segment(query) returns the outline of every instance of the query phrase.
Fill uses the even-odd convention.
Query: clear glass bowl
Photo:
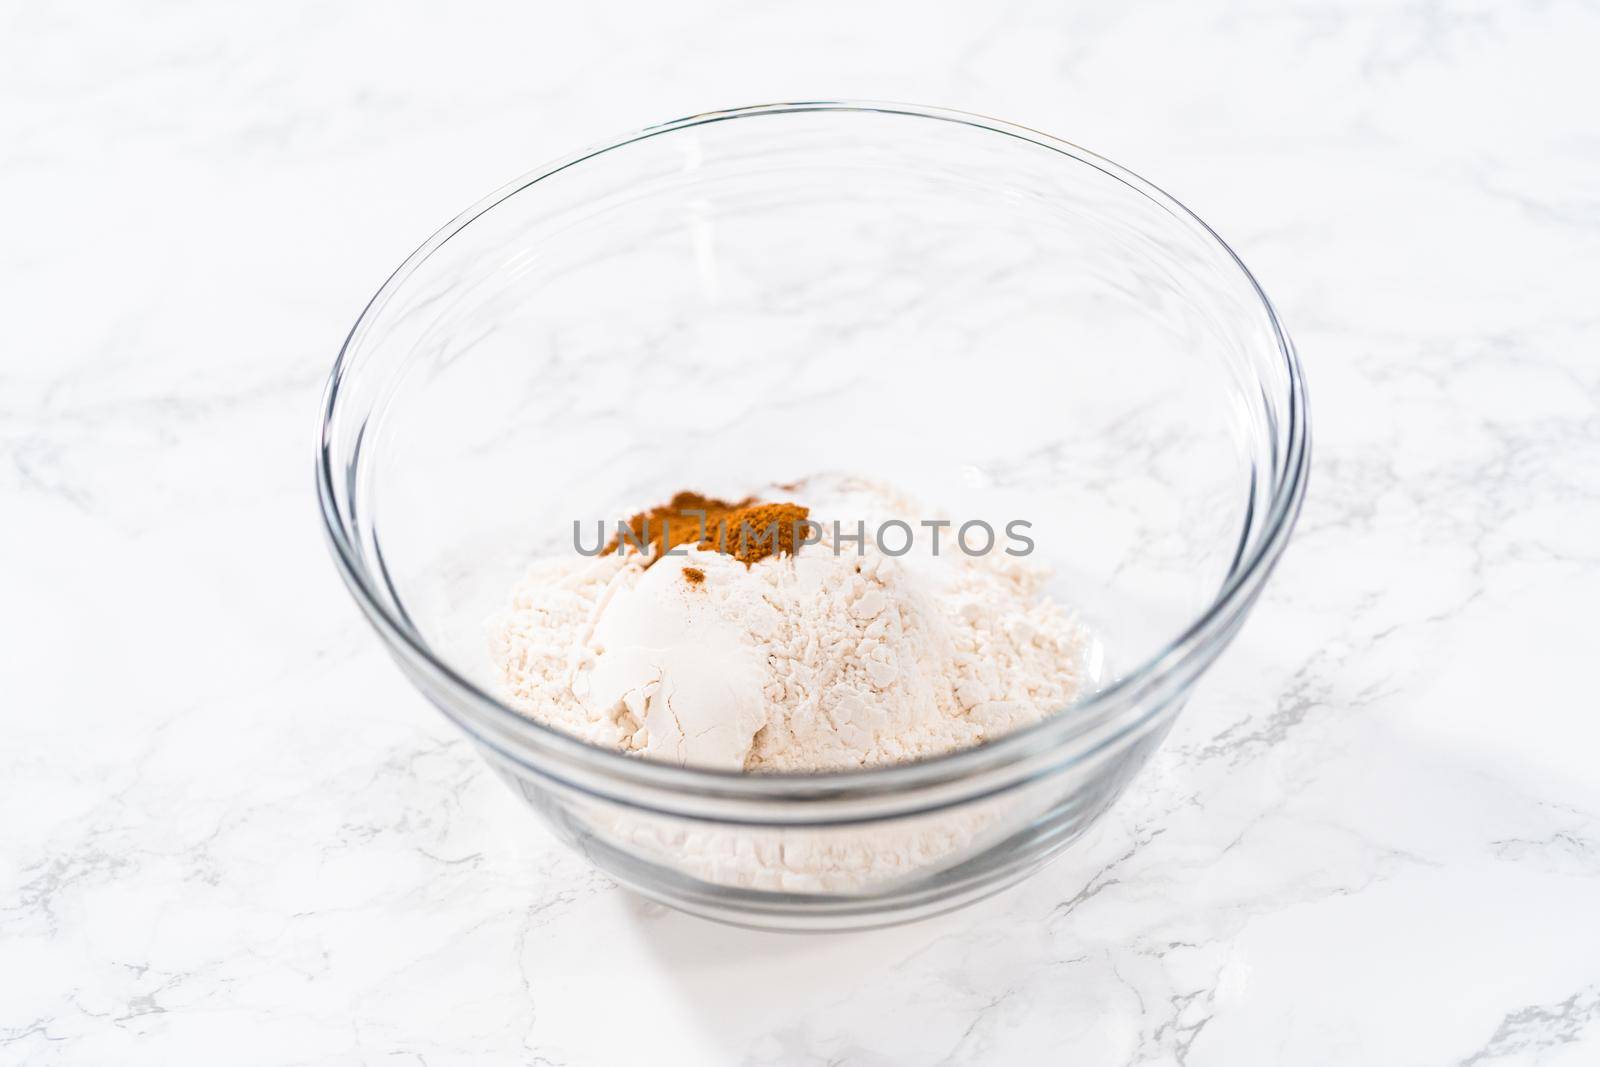
[[[1215,233],[1162,191],[1105,159],[1035,131],[972,115],[904,105],[805,102],[711,113],[660,125],[534,171],[467,210],[414,253],[372,299],[343,346],[326,392],[317,468],[321,506],[340,573],[414,685],[472,738],[490,765],[566,839],[618,881],[672,906],[718,919],[775,928],[839,928],[902,921],[972,902],[1040,868],[1105,811],[1159,742],[1193,685],[1238,629],[1284,546],[1303,496],[1309,454],[1302,374],[1290,342],[1256,281]],[[1097,691],[1043,722],[981,747],[922,762],[846,773],[763,777],[646,762],[584,744],[522,717],[499,698],[484,628],[533,556],[571,550],[571,522],[624,516],[681,488],[730,493],[824,470],[882,479],[957,517],[1026,518],[1058,600],[1079,610],[1114,665]]]

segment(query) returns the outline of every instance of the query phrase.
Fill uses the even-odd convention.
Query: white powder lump
[[[900,559],[847,542],[837,555],[828,536],[791,557],[770,556],[748,567],[727,555],[696,549],[663,558],[647,570],[637,554],[543,560],[532,567],[506,610],[490,623],[490,650],[512,705],[539,721],[594,743],[666,762],[759,772],[838,770],[904,762],[978,744],[1040,719],[1070,703],[1084,687],[1089,642],[1081,626],[1043,591],[1048,571],[1000,551],[971,558],[947,542],[935,558],[924,543]],[[797,496],[829,532],[835,517],[850,531],[864,518],[870,530],[886,517],[914,522],[915,508],[892,492],[855,478],[808,483]],[[691,583],[686,568],[704,576]]]

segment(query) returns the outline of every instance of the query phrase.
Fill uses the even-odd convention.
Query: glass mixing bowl
[[[1162,738],[1195,682],[1238,630],[1286,542],[1304,492],[1309,454],[1301,367],[1268,299],[1227,245],[1174,199],[1108,160],[1038,132],[965,113],[881,103],[799,103],[709,113],[660,125],[534,171],[467,210],[414,253],[372,299],[341,350],[325,396],[317,469],[321,506],[337,564],[353,595],[411,681],[471,738],[490,765],[565,839],[618,881],[674,907],[730,922],[782,928],[839,928],[901,921],[970,903],[1040,868],[1106,810]],[[1050,593],[1079,612],[1110,663],[1098,688],[1047,720],[977,748],[905,765],[817,775],[749,775],[649,762],[588,745],[526,719],[501,699],[484,629],[533,556],[572,551],[572,522],[620,518],[686,487],[727,495],[821,471],[849,471],[891,484],[956,517],[1030,521],[1036,559],[1055,568]]]

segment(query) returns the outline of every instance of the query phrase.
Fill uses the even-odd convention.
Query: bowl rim
[[[1053,754],[1048,771],[1089,758],[1136,732],[1194,680],[1231,639],[1284,549],[1304,498],[1310,463],[1309,417],[1303,371],[1296,351],[1268,296],[1237,254],[1212,228],[1170,194],[1125,168],[1080,146],[1022,125],[949,108],[880,101],[840,99],[762,104],[700,113],[642,128],[528,171],[462,211],[407,257],[370,299],[342,344],[326,384],[319,413],[316,482],[323,528],[341,576],[367,618],[426,695],[472,737],[502,757],[543,777],[627,804],[671,814],[683,814],[672,801],[640,802],[640,787],[662,797],[689,795],[764,804],[827,800],[831,807],[854,800],[898,796],[966,783],[992,792],[1043,773],[1034,757]],[[370,569],[356,545],[360,530],[339,503],[333,449],[333,422],[340,411],[341,389],[360,340],[398,287],[442,244],[505,200],[566,169],[634,143],[700,125],[768,116],[819,112],[875,114],[947,122],[1018,139],[1092,167],[1132,188],[1198,230],[1233,263],[1260,303],[1286,371],[1282,450],[1274,443],[1274,464],[1258,537],[1248,523],[1238,552],[1217,592],[1174,638],[1116,681],[1069,707],[985,744],[903,764],[837,771],[757,774],[644,760],[579,740],[530,718],[483,690],[438,656],[406,617],[385,602],[384,580]],[[992,773],[1018,769],[1005,785],[995,786]],[[359,444],[345,473],[350,484],[359,465]]]

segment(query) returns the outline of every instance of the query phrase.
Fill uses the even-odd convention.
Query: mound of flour
[[[975,745],[1047,716],[1071,702],[1084,686],[1089,641],[1081,625],[1043,591],[1048,571],[1002,552],[969,557],[948,544],[937,557],[923,550],[898,559],[852,543],[836,549],[827,533],[822,543],[748,566],[718,552],[694,549],[646,567],[638,554],[550,559],[534,563],[506,609],[490,623],[490,650],[512,705],[539,721],[593,743],[664,761],[758,772],[839,770],[904,762]],[[891,491],[859,480],[845,479],[807,488],[814,518],[829,532],[836,517],[853,530],[857,519],[912,518],[915,509]]]

